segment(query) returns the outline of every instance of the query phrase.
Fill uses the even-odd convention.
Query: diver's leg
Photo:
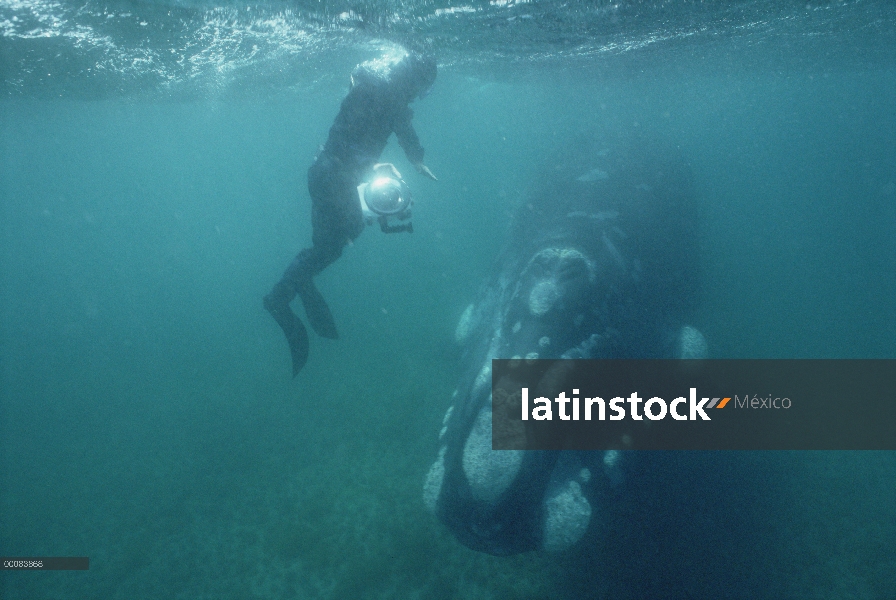
[[[296,295],[295,285],[285,275],[264,298],[264,307],[272,316],[284,333],[290,348],[294,378],[307,362],[309,351],[309,343],[307,331],[302,323],[290,308],[290,302]]]
[[[326,302],[314,284],[313,277],[341,257],[343,247],[363,232],[364,224],[357,195],[355,176],[351,171],[347,171],[338,163],[323,153],[309,170],[308,179],[309,192],[312,199],[312,210],[313,246],[304,257],[301,265],[297,264],[299,257],[294,261],[296,290],[301,298],[309,322],[316,333],[324,338],[337,339],[338,335],[334,319]]]
[[[338,334],[334,318],[326,302],[314,284],[313,277],[327,266],[336,260],[341,253],[341,248],[336,249],[335,254],[331,248],[329,252],[316,245],[312,248],[305,250],[299,254],[287,270],[284,279],[288,274],[294,283],[296,292],[300,297],[311,327],[319,336],[331,339],[338,339]]]

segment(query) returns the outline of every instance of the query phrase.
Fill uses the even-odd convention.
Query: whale
[[[459,319],[454,336],[460,348],[458,381],[439,432],[438,453],[423,483],[423,502],[465,547],[490,554],[507,555],[531,551],[560,552],[581,541],[600,513],[599,499],[612,490],[625,475],[626,451],[579,451],[492,450],[491,430],[491,360],[498,358],[699,358],[707,356],[707,341],[691,323],[700,297],[698,206],[690,167],[675,147],[631,134],[592,134],[576,140],[550,155],[532,175],[532,182],[513,215],[506,241],[493,269]]]

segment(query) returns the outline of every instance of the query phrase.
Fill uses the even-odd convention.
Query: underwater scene
[[[896,451],[614,451],[570,459],[562,486],[543,472],[540,489],[518,483],[519,455],[491,449],[489,424],[472,418],[460,432],[459,415],[481,385],[492,357],[896,359],[896,5],[886,0],[219,0],[0,0],[0,557],[89,557],[89,570],[0,571],[0,598],[6,599],[778,599],[896,599]]]

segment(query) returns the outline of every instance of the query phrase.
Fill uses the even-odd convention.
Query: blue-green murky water
[[[463,549],[425,510],[419,495],[458,372],[452,329],[502,247],[509,222],[535,176],[577,132],[635,128],[678,148],[693,169],[701,210],[702,286],[697,324],[717,357],[896,357],[896,13],[888,2],[603,3],[553,2],[250,4],[0,1],[0,555],[90,556],[89,572],[0,573],[2,598],[887,598],[896,596],[896,457],[891,453],[678,454],[656,458],[656,468],[633,474],[638,497],[608,499],[584,547],[560,556],[489,557]],[[415,123],[438,183],[409,174],[416,201],[413,236],[367,231],[317,280],[341,328],[339,342],[312,338],[310,363],[291,381],[287,345],[260,300],[311,234],[305,174],[338,109],[352,67],[403,40],[422,42],[440,57],[441,73],[431,96],[415,104]],[[412,171],[393,141],[384,157]]]

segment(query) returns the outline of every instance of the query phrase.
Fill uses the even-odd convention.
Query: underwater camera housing
[[[377,177],[370,182],[359,185],[357,189],[363,217],[368,225],[378,222],[383,233],[413,232],[412,222],[399,225],[390,225],[389,221],[393,218],[399,221],[406,221],[411,218],[411,207],[413,203],[410,191],[405,181],[389,177]]]

